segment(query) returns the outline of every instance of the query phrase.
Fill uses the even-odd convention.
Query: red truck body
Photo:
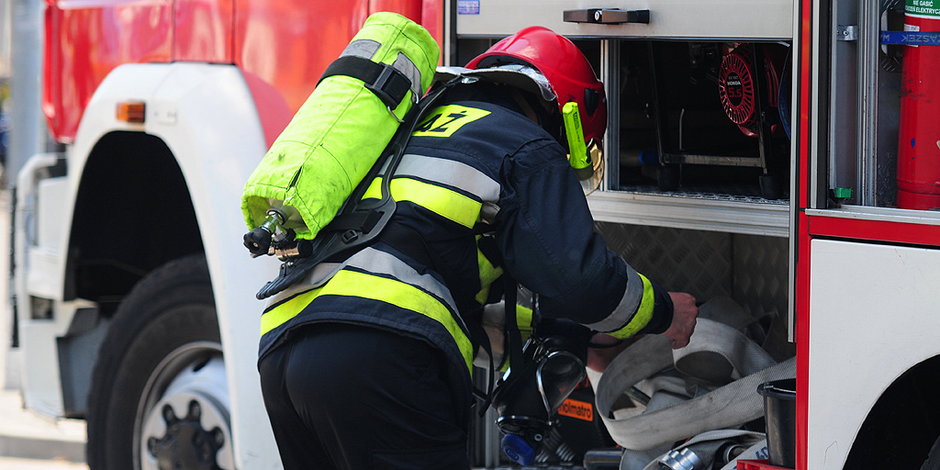
[[[370,13],[377,11],[396,11],[422,24],[441,41],[443,24],[442,3],[436,0],[346,0],[330,2],[308,2],[297,0],[49,0],[46,12],[44,92],[43,107],[52,134],[59,142],[70,142],[74,139],[85,107],[100,83],[118,64],[151,62],[162,63],[180,61],[236,64],[243,72],[256,104],[269,145],[311,92],[322,71],[342,50]]]

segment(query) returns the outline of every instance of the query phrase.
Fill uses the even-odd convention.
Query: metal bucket
[[[769,454],[769,463],[780,467],[795,468],[795,429],[796,395],[796,380],[792,378],[762,383],[757,390],[764,398],[764,407],[767,439]]]

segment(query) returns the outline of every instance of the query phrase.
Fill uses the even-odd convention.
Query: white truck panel
[[[64,336],[77,309],[94,306],[86,301],[55,303],[52,319],[25,319],[21,317],[21,323],[19,328],[22,356],[24,366],[20,367],[25,406],[40,413],[52,416],[63,416],[64,406],[61,385],[59,357],[56,338]]]
[[[260,314],[264,304],[254,298],[254,293],[277,274],[277,262],[272,259],[251,259],[242,245],[241,236],[246,230],[240,212],[240,198],[243,185],[267,148],[255,105],[240,71],[235,66],[191,63],[131,64],[117,67],[99,87],[86,109],[74,143],[69,150],[69,169],[72,185],[66,207],[74,207],[80,176],[91,149],[104,134],[117,130],[143,131],[161,138],[176,158],[189,188],[207,257],[218,312],[231,398],[233,430],[238,468],[279,468],[276,448],[262,401],[256,364]],[[115,104],[127,100],[143,100],[147,106],[146,124],[129,124],[115,120]],[[71,226],[72,213],[63,217],[66,227]],[[61,258],[59,273],[64,273],[65,263]]]
[[[19,331],[23,362],[27,364],[38,363],[46,367],[20,367],[23,385],[25,405],[42,413],[58,416],[64,413],[55,337],[66,331],[74,311],[60,303],[53,307],[52,318],[31,318],[31,296],[38,291],[51,293],[50,299],[61,300],[61,291],[55,292],[54,286],[61,286],[63,277],[60,273],[58,260],[50,248],[37,246],[38,236],[35,229],[37,198],[41,184],[36,181],[37,174],[44,168],[54,165],[59,155],[54,154],[38,154],[31,157],[17,175],[17,198],[15,210],[14,264],[17,269],[13,285],[19,316]],[[31,273],[32,262],[36,265],[36,274]],[[37,281],[37,286],[31,286],[30,281]]]
[[[61,224],[63,214],[71,208],[64,205],[68,191],[68,180],[64,177],[45,179],[39,182],[37,196],[39,201],[43,201],[43,206],[37,207],[37,232],[35,236],[37,245],[56,254],[61,253],[61,242],[67,227]]]
[[[815,470],[842,469],[859,429],[878,398],[899,376],[913,366],[935,355],[940,335],[940,282],[940,254],[938,250],[825,240],[813,240],[811,249],[809,377],[808,468]]]
[[[30,247],[27,254],[28,258],[28,270],[26,282],[28,287],[27,292],[31,295],[48,299],[58,299],[62,297],[62,276],[58,275],[59,262],[61,257],[59,252],[40,246],[38,247]]]
[[[600,0],[458,0],[457,5],[457,35],[505,36],[531,25],[546,26],[561,34],[572,36],[598,36],[652,38],[715,39],[790,39],[793,35],[793,2],[789,0],[632,0],[626,1]],[[613,8],[625,10],[650,10],[650,24],[621,24],[617,25],[569,23],[563,21],[563,10]]]
[[[27,290],[29,294],[49,299],[61,299],[63,289],[62,276],[58,275],[59,261],[62,253],[61,244],[66,228],[61,222],[65,214],[70,208],[63,203],[68,193],[68,180],[64,177],[45,179],[39,182],[36,193],[36,201],[42,201],[42,207],[37,203],[34,211],[17,214],[21,216],[35,217],[35,224],[28,223],[24,224],[33,227],[36,233],[23,234],[28,238],[25,245],[27,249]]]
[[[59,358],[56,338],[65,335],[76,309],[92,306],[85,301],[51,302],[52,318],[32,318],[30,305],[32,296],[61,301],[64,280],[60,268],[62,239],[65,235],[65,225],[61,223],[69,211],[67,178],[52,178],[34,182],[33,177],[39,169],[52,165],[59,156],[52,154],[39,154],[26,166],[18,177],[19,199],[16,210],[17,274],[22,277],[17,279],[16,287],[20,316],[19,330],[22,356],[27,365],[20,367],[26,406],[46,415],[61,416],[64,412],[60,375]],[[44,367],[32,367],[31,364],[42,364]]]

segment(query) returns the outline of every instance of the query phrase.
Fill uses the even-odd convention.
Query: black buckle
[[[359,238],[359,231],[351,229],[346,231],[342,235],[342,239],[344,243],[349,243]]]
[[[402,74],[392,67],[382,63],[382,70],[378,77],[371,83],[365,83],[365,87],[371,91],[387,106],[392,109],[397,108],[398,104],[399,104],[397,100],[386,92],[386,89],[393,79]]]

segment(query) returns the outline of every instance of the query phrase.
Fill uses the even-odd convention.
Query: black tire
[[[933,445],[929,452],[928,457],[922,465],[920,470],[940,470],[940,438],[938,438]]]
[[[87,413],[88,439],[86,454],[90,468],[94,470],[146,470],[167,468],[206,469],[233,468],[228,408],[228,391],[225,385],[220,336],[208,270],[202,254],[181,258],[156,269],[140,281],[118,307],[101,347],[93,373]]]

